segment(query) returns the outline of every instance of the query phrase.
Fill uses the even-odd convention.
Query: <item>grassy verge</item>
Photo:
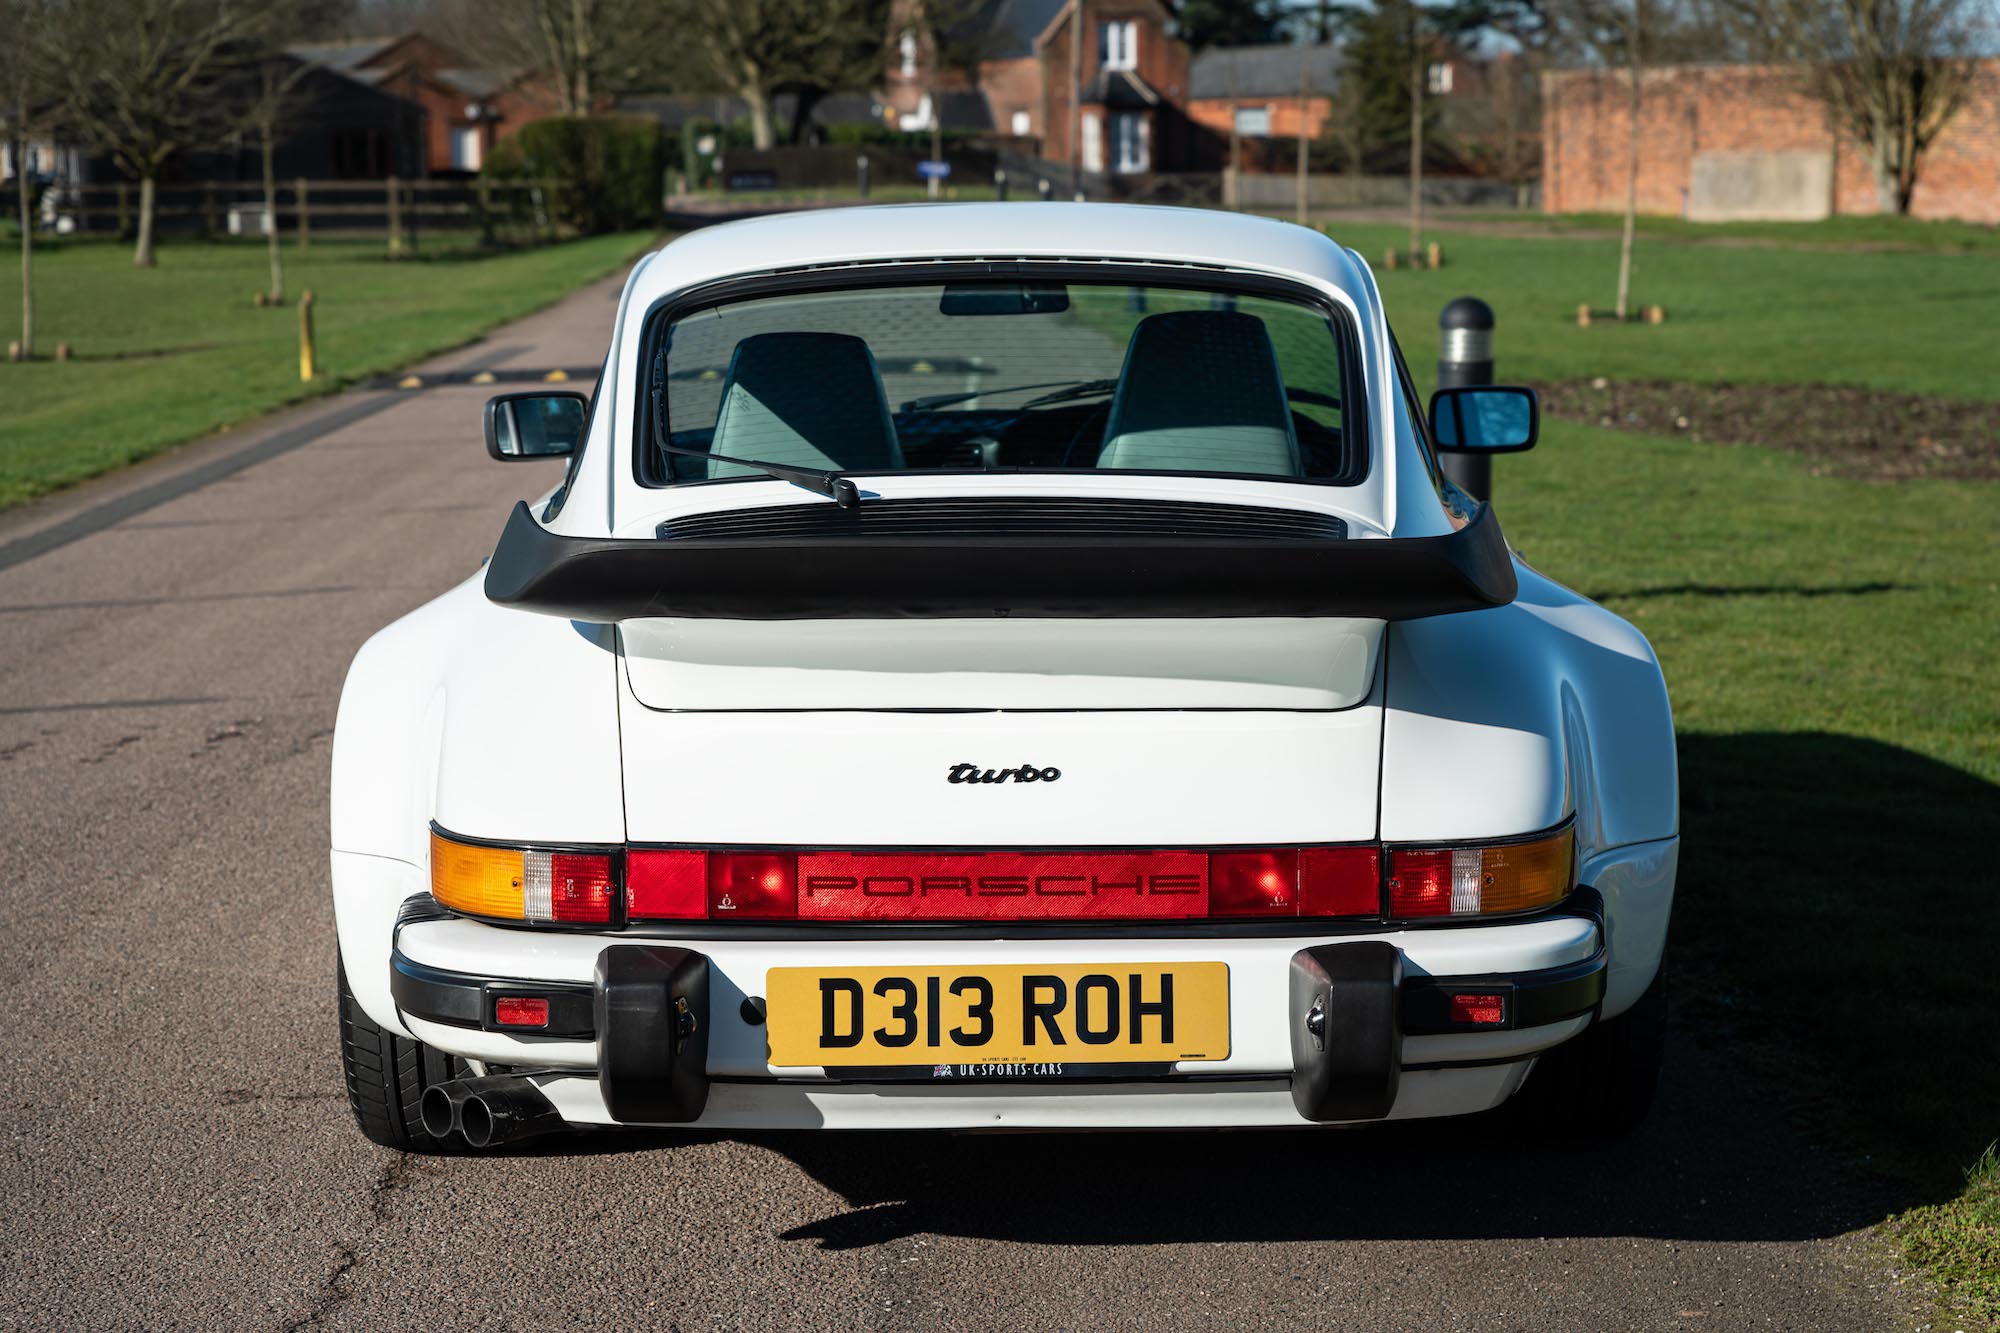
[[[251,299],[269,280],[261,245],[188,243],[163,245],[157,270],[133,271],[126,245],[94,241],[37,246],[37,362],[0,365],[0,396],[7,406],[0,440],[0,507],[9,506],[133,462],[193,438],[249,420],[289,402],[331,391],[356,378],[387,371],[457,345],[617,268],[647,243],[644,235],[618,235],[495,255],[444,249],[407,262],[386,263],[379,241],[316,240],[303,255],[288,247],[285,276],[290,293],[313,289],[322,377],[308,385],[298,381],[298,320],[295,308],[257,309]],[[11,319],[19,304],[18,242],[0,247],[0,318]],[[47,358],[59,342],[71,343],[76,359],[62,364]]]
[[[1964,1193],[1947,1203],[1915,1209],[1892,1224],[1890,1230],[1899,1241],[1907,1257],[1930,1272],[1940,1284],[1947,1312],[1971,1322],[2000,1327],[2000,1209],[2000,1158],[1991,1146],[1968,1173]]]
[[[1496,461],[1496,501],[1510,537],[1534,564],[1630,618],[1655,644],[1674,697],[1682,763],[1684,848],[1672,946],[1682,978],[1678,1021],[1888,1191],[1897,1214],[1887,1232],[1940,1283],[1963,1326],[2000,1322],[2000,1172],[1987,1148],[2000,1134],[2000,1074],[1987,1017],[2000,1005],[2000,875],[1988,847],[2000,810],[2000,545],[1992,531],[2000,483],[1924,480],[1888,485],[1811,474],[1806,461],[1786,454],[1555,423],[1536,452]],[[1451,244],[1452,269],[1381,274],[1385,296],[1421,379],[1430,379],[1441,301],[1471,291],[1496,305],[1502,376],[1836,381],[1992,398],[2000,394],[1982,353],[1971,292],[2000,293],[2000,264],[1920,254],[1807,254],[1694,247],[1641,248],[1640,292],[1685,316],[1660,328],[1575,329],[1560,312],[1604,290],[1614,275],[1612,243],[1467,236]],[[1389,236],[1362,235],[1364,254]]]

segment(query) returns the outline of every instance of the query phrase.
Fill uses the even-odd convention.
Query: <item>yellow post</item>
[[[302,293],[299,304],[300,354],[300,375],[302,382],[310,382],[316,377],[317,367],[312,311],[315,299],[313,292],[309,289]]]

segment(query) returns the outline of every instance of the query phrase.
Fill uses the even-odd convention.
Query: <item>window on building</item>
[[[1142,112],[1118,112],[1111,116],[1113,171],[1119,174],[1133,174],[1144,173],[1150,169],[1150,117]]]
[[[1103,21],[1099,26],[1101,68],[1107,70],[1131,70],[1137,68],[1137,46],[1138,24],[1135,19]]]
[[[1235,132],[1239,137],[1252,138],[1270,137],[1271,131],[1272,109],[1267,105],[1254,107],[1238,107],[1234,109]]]
[[[453,169],[474,172],[480,169],[482,161],[482,141],[480,128],[475,125],[454,127],[451,131],[450,152],[450,164]]]
[[[904,77],[914,77],[917,72],[918,41],[915,29],[905,28],[900,34],[898,41],[899,63],[900,74]]]
[[[1086,171],[1102,172],[1104,158],[1101,120],[1098,112],[1084,111],[1080,118],[1081,150],[1080,156],[1082,168]]]
[[[1453,92],[1453,66],[1447,62],[1433,63],[1428,67],[1427,78],[1428,92],[1433,95],[1445,95]]]
[[[1032,124],[1030,112],[1023,110],[1017,110],[1012,113],[1010,120],[1010,129],[1012,134],[1017,137],[1026,137],[1032,133]]]

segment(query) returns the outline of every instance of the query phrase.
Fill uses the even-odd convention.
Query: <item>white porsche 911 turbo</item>
[[[697,230],[640,262],[627,282],[596,391],[502,394],[486,408],[487,447],[497,458],[569,457],[562,485],[512,514],[482,571],[370,639],[348,673],[334,742],[331,832],[343,1050],[354,1111],[370,1139],[410,1151],[482,1148],[565,1127],[912,1128],[1308,1125],[1464,1114],[1519,1098],[1568,1134],[1624,1128],[1643,1116],[1657,1080],[1664,1010],[1661,964],[1678,852],[1677,775],[1668,697],[1654,654],[1632,626],[1526,567],[1506,546],[1496,515],[1442,478],[1438,452],[1525,449],[1538,429],[1530,390],[1447,389],[1422,410],[1364,262],[1314,230],[1226,213],[1076,204],[858,207]]]

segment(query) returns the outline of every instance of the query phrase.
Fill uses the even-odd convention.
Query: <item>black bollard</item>
[[[1441,346],[1437,372],[1437,389],[1492,385],[1494,381],[1493,334],[1496,319],[1489,304],[1470,296],[1454,299],[1440,313]],[[1491,457],[1481,453],[1445,453],[1440,456],[1441,469],[1449,480],[1476,499],[1487,500],[1491,495]]]
[[[869,197],[870,180],[870,167],[869,160],[864,154],[856,158],[857,188],[859,197],[864,200]]]
[[[1043,201],[1049,201],[1052,197],[1052,184],[1047,178],[1038,179],[1037,187],[1039,198]]]
[[[997,202],[1006,202],[1008,198],[1008,175],[1004,168],[995,168],[993,182]]]

